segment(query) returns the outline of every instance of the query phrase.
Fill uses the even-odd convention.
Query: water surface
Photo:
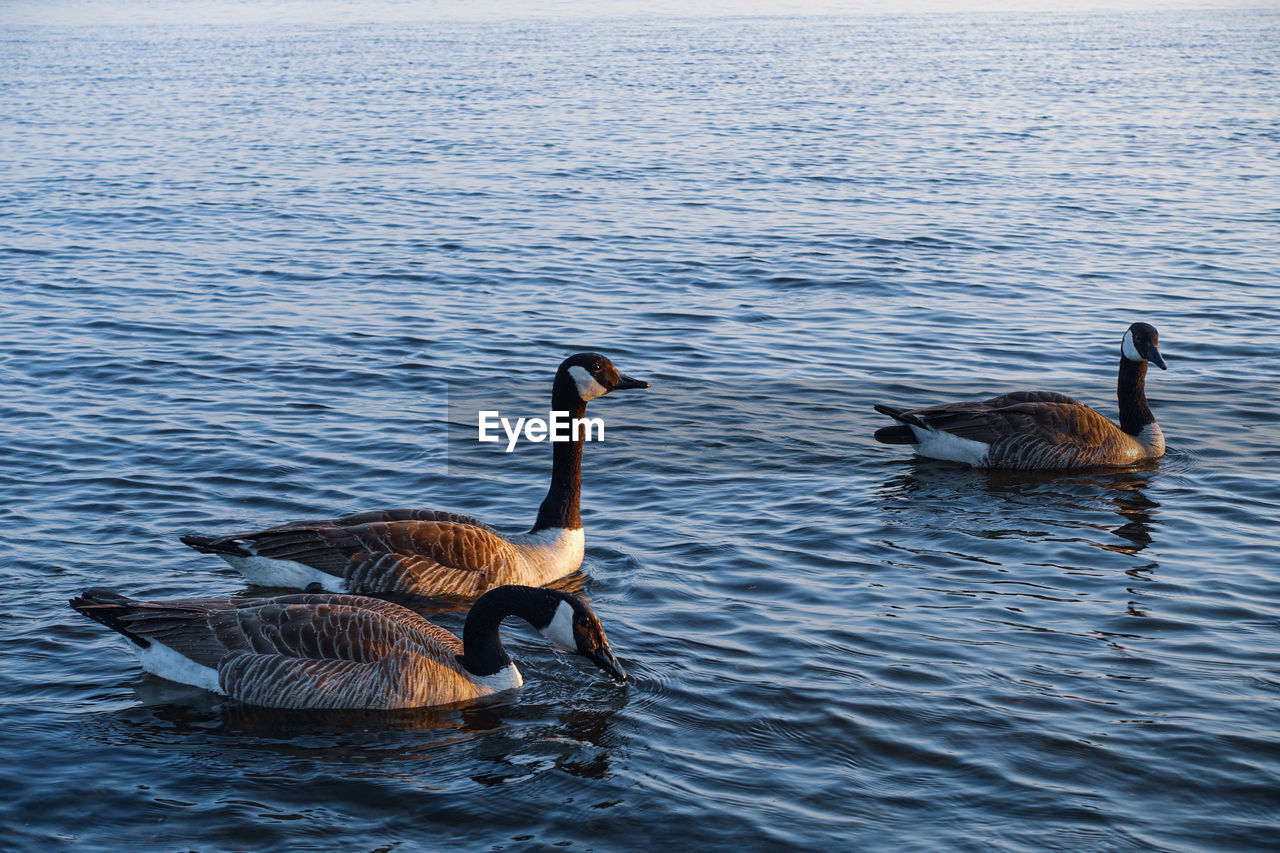
[[[184,21],[141,2],[135,16],[15,15],[1,33],[7,71],[0,83],[0,378],[0,512],[9,587],[0,612],[0,797],[5,844],[17,849],[567,849],[1218,850],[1274,849],[1280,809],[1280,455],[1276,414],[1279,16],[1268,10],[936,15],[432,20],[392,11],[238,23],[226,4]],[[65,607],[87,585],[147,596],[245,593],[234,571],[179,544],[177,536],[402,504],[463,510],[515,531],[529,524],[547,485],[548,447],[477,445],[455,413],[466,398],[544,410],[555,364],[589,347],[654,387],[592,403],[610,433],[586,451],[583,506],[589,550],[579,577],[632,679],[623,689],[515,625],[506,633],[526,688],[472,707],[387,714],[292,714],[248,708],[143,675],[122,641]],[[1150,377],[1150,398],[1171,446],[1166,459],[1138,470],[1050,475],[962,470],[873,443],[874,403],[926,404],[1034,387],[1073,393],[1111,414],[1120,335],[1139,318],[1157,325],[1170,369]]]

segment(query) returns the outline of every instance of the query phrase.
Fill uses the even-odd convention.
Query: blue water
[[[1267,850],[1280,838],[1280,429],[1276,406],[1280,249],[1280,15],[1273,9],[750,17],[504,16],[499,8],[470,21],[394,3],[170,6],[129,0],[121,4],[12,4],[0,13],[0,388],[0,522],[7,587],[0,613],[0,826],[6,849],[627,850]],[[462,403],[481,399],[527,414],[545,410],[554,365],[577,349],[598,349],[653,387],[591,404],[610,430],[583,463],[587,561],[572,584],[590,598],[632,680],[620,688],[515,624],[505,634],[528,682],[520,692],[465,708],[382,715],[263,712],[144,676],[124,642],[64,604],[88,585],[149,597],[245,593],[239,575],[176,537],[393,505],[456,509],[515,531],[528,525],[547,485],[548,447],[479,445]],[[1120,335],[1136,319],[1157,325],[1170,370],[1149,377],[1151,404],[1170,442],[1166,459],[1136,471],[1071,474],[983,473],[924,461],[873,441],[876,402],[923,405],[1033,387],[1067,392],[1111,414]],[[426,611],[456,630],[462,613]]]

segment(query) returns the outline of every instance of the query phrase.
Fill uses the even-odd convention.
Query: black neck
[[[581,466],[584,430],[575,434],[571,431],[572,441],[552,442],[553,454],[552,477],[547,495],[540,506],[538,514],[531,532],[554,528],[581,529],[582,525],[579,510],[581,483]],[[553,385],[552,406],[553,411],[567,411],[571,420],[585,417],[586,404],[580,397],[573,379],[565,373],[558,373]]]
[[[1118,403],[1121,429],[1131,435],[1138,435],[1144,427],[1155,421],[1146,401],[1144,389],[1147,361],[1132,361],[1122,356],[1119,370],[1117,388]]]
[[[463,654],[458,657],[464,668],[475,676],[492,676],[513,662],[502,644],[499,632],[500,623],[508,616],[518,616],[535,625],[549,625],[558,601],[550,601],[550,595],[545,590],[503,585],[487,592],[474,603],[466,619],[463,630]]]

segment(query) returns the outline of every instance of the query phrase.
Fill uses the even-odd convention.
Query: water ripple
[[[1276,15],[1268,10],[800,17],[611,17],[609,4],[575,20],[491,12],[476,21],[404,4],[212,5],[181,19],[153,3],[9,8],[6,163],[0,194],[5,311],[0,317],[0,513],[14,593],[0,607],[3,833],[13,849],[539,848],[1014,850],[1272,850],[1277,819],[1280,584],[1275,396],[1275,114],[1269,94]],[[589,597],[631,679],[622,687],[513,624],[505,636],[527,679],[520,693],[460,707],[380,714],[279,712],[250,708],[141,674],[124,643],[65,607],[69,595],[103,584],[140,595],[251,594],[233,570],[179,545],[178,535],[405,504],[455,509],[525,530],[546,487],[546,446],[504,452],[473,442],[475,406],[544,412],[552,367],[574,349],[600,349],[653,388],[591,404],[610,431],[584,458],[585,567],[558,585]],[[1136,318],[1157,324],[1169,365],[1148,386],[1171,447],[1163,460],[1128,471],[1056,474],[966,471],[874,443],[875,402],[923,405],[1025,388],[1059,389],[1112,413],[1119,333]],[[462,607],[419,600],[411,605],[459,631]]]

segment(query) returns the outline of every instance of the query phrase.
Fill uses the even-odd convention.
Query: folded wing
[[[1072,467],[1107,463],[1132,442],[1115,424],[1092,408],[1073,398],[1052,392],[1017,392],[978,402],[952,404],[900,413],[905,423],[917,423],[930,429],[989,445],[988,455],[993,464],[1024,469]]]
[[[419,510],[393,510],[362,513],[331,521],[295,522],[259,531],[217,538],[183,537],[186,542],[203,551],[294,561],[344,579],[349,589],[376,594],[411,594],[427,589],[440,596],[475,596],[494,585],[493,578],[516,559],[515,548],[487,525],[472,517],[449,513]]]
[[[346,595],[298,595],[264,599],[197,599],[169,602],[144,602],[93,589],[72,603],[82,612],[120,631],[142,647],[156,642],[202,666],[217,670],[219,688],[228,696],[254,704],[282,708],[396,708],[460,701],[476,693],[455,660],[463,645],[456,637],[410,610],[385,601]]]

